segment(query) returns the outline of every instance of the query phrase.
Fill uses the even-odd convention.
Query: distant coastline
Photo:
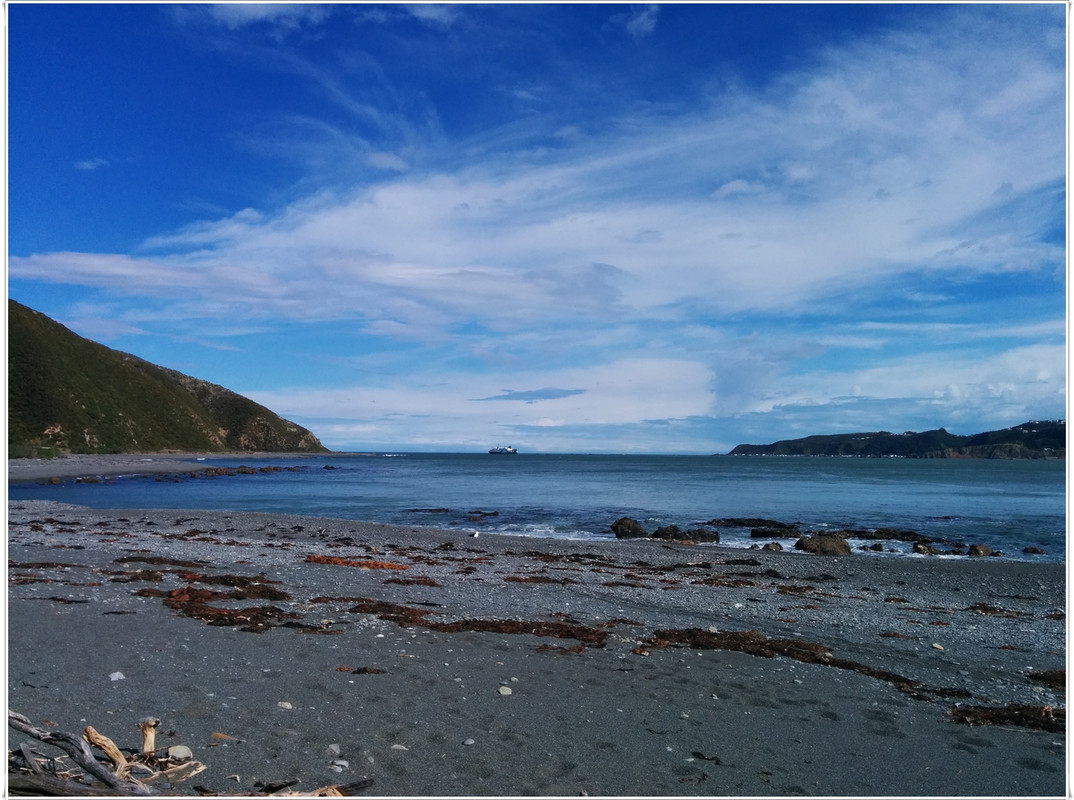
[[[778,441],[770,444],[740,444],[727,454],[733,456],[814,456],[876,458],[977,459],[1057,459],[1065,457],[1065,420],[1033,420],[1014,427],[965,436],[952,434],[943,428],[919,433],[915,432],[893,433],[886,431],[812,436]]]

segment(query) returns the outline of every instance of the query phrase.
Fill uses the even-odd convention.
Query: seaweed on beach
[[[246,576],[207,576],[194,573],[186,573],[187,581],[229,585],[238,587],[229,592],[195,588],[189,585],[168,591],[147,588],[134,592],[134,596],[161,597],[165,606],[185,616],[200,620],[214,626],[230,626],[239,625],[244,632],[262,633],[283,620],[299,619],[301,615],[287,612],[275,606],[262,606],[235,608],[223,608],[209,603],[221,600],[290,600],[291,594],[267,585],[265,580]]]
[[[410,567],[406,565],[367,559],[350,559],[334,556],[326,556],[315,554],[310,554],[304,560],[309,563],[325,564],[370,569],[406,570]]]
[[[608,635],[606,631],[585,626],[558,622],[551,622],[528,620],[464,619],[449,623],[425,623],[424,627],[440,632],[452,633],[472,631],[511,634],[526,634],[543,637],[573,638],[583,643],[601,646],[606,642]]]
[[[412,578],[390,578],[385,580],[384,583],[410,586],[415,585],[434,587],[442,587],[442,585],[433,578],[426,576],[419,576]]]
[[[485,632],[507,634],[528,634],[543,637],[573,638],[586,644],[603,645],[608,637],[607,631],[578,624],[564,622],[482,619],[469,618],[450,622],[436,622],[426,618],[434,612],[410,606],[365,598],[348,598],[358,602],[348,610],[354,613],[371,613],[384,620],[394,622],[402,627],[416,626],[443,633],[474,632]]]
[[[1065,709],[1048,706],[1040,706],[1021,704],[1010,704],[1002,707],[970,706],[956,706],[950,709],[948,714],[954,721],[969,725],[1009,725],[1039,729],[1054,733],[1065,733]]]
[[[545,575],[515,576],[513,575],[504,577],[504,581],[509,582],[539,584],[555,584],[564,585],[575,582],[572,578],[567,578],[558,579]]]
[[[895,689],[917,699],[933,700],[929,695],[946,696],[969,696],[963,689],[930,688],[918,681],[889,671],[876,669],[852,660],[836,657],[825,645],[796,639],[770,639],[757,630],[741,631],[713,631],[696,628],[657,630],[645,644],[654,649],[678,645],[699,649],[716,649],[731,650],[768,658],[779,655],[807,663],[819,664],[855,672],[890,683]]]
[[[1060,691],[1066,691],[1066,669],[1049,669],[1027,674],[1029,678],[1042,683],[1049,688]]]
[[[113,559],[113,563],[119,564],[132,563],[142,563],[160,566],[171,566],[193,568],[203,568],[209,564],[205,561],[197,561],[173,559],[159,556],[126,556]]]
[[[1004,609],[982,602],[976,602],[967,607],[965,611],[973,611],[984,615],[1001,616],[1009,618],[1019,618],[1026,615],[1021,612]]]

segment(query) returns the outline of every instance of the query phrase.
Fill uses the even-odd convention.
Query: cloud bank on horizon
[[[988,430],[1036,418],[1065,418],[1065,10],[1063,4],[877,5],[22,5],[9,5],[9,295],[92,339],[238,391],[311,429],[334,450],[472,450],[507,441],[528,452],[724,452],[738,443],[859,430]]]

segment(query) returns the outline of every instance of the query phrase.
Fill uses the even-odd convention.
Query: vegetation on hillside
[[[37,311],[9,299],[8,310],[8,457],[23,457],[77,453],[268,451],[272,452],[327,452],[315,435],[249,399],[214,384],[202,381],[85,339]]]

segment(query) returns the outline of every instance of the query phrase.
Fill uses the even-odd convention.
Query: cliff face
[[[8,444],[10,457],[72,453],[158,452],[167,450],[197,452],[252,451],[328,452],[312,432],[285,419],[253,401],[219,386],[161,367],[81,337],[42,314],[9,299],[8,308]]]
[[[851,434],[821,435],[781,441],[765,445],[742,444],[731,450],[730,455],[840,456],[865,457],[1033,459],[1065,457],[1065,420],[1027,422],[1011,428],[965,436],[952,434],[942,428],[921,433],[909,432],[898,434],[883,431]]]

